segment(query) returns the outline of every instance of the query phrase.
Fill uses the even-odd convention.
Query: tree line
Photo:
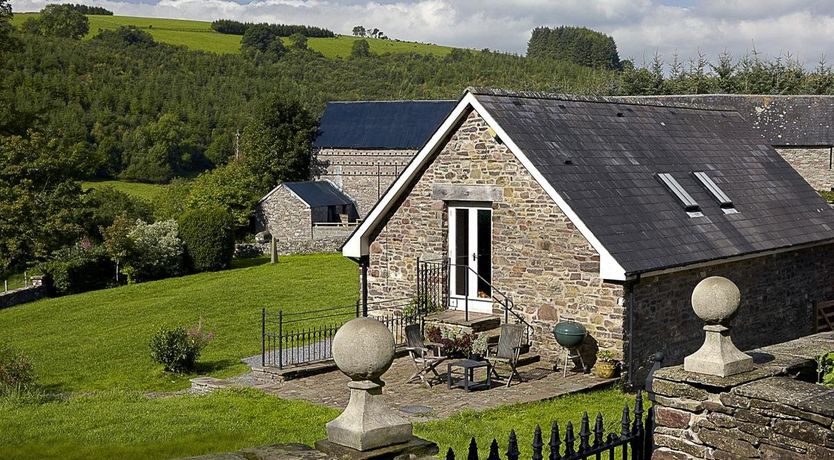
[[[176,220],[189,211],[220,205],[229,215],[238,239],[249,233],[254,202],[280,181],[308,179],[313,160],[310,143],[315,135],[317,119],[328,100],[455,99],[468,86],[490,86],[510,89],[598,95],[685,94],[713,92],[779,94],[834,94],[834,75],[825,61],[809,71],[789,57],[765,60],[756,51],[737,59],[725,53],[712,63],[704,55],[684,63],[673,55],[667,63],[659,56],[639,67],[625,60],[620,71],[601,66],[585,66],[565,59],[531,58],[485,50],[454,49],[446,56],[411,54],[373,54],[364,40],[357,40],[349,59],[328,59],[296,42],[277,53],[274,33],[261,42],[253,38],[251,51],[235,55],[218,55],[157,43],[146,32],[128,27],[103,32],[85,42],[57,27],[17,30],[10,25],[11,9],[7,0],[0,0],[0,197],[0,274],[23,269],[55,257],[56,251],[90,241],[94,246],[106,243],[106,231],[124,214],[131,223]],[[120,197],[80,191],[79,180],[110,177],[128,180],[172,183],[150,210]],[[134,231],[123,220],[118,235]]]
[[[237,35],[244,35],[249,28],[256,26],[267,28],[272,34],[282,37],[288,37],[294,34],[300,34],[307,37],[328,38],[336,37],[335,33],[325,28],[313,26],[280,24],[258,23],[243,22],[225,19],[216,20],[211,23],[211,28],[219,33]]]

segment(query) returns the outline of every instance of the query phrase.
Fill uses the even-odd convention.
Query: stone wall
[[[365,217],[381,196],[415,155],[417,150],[373,150],[351,149],[320,149],[317,153],[317,159],[323,171],[316,179],[330,180],[355,201],[360,216]]]
[[[493,285],[511,295],[517,308],[521,309],[537,330],[533,337],[533,348],[547,358],[564,357],[564,352],[555,342],[549,329],[561,319],[573,319],[583,323],[600,346],[621,353],[624,348],[622,286],[604,282],[599,277],[599,255],[508,149],[490,136],[485,122],[474,111],[463,123],[393,213],[384,228],[373,239],[370,247],[369,294],[372,301],[413,295],[416,278],[416,258],[446,257],[448,244],[447,203],[433,196],[434,185],[491,186],[499,190],[491,204],[493,212]]]
[[[276,243],[278,255],[305,254],[328,253],[338,253],[346,238],[344,237],[325,237],[318,239],[279,241]],[[269,243],[264,244],[250,243],[236,245],[236,254],[245,255],[250,257],[254,255],[269,255],[270,247]]]
[[[46,296],[46,290],[45,286],[29,286],[4,292],[0,292],[0,309],[9,307],[38,300]]]
[[[626,287],[626,303],[635,302],[634,360],[636,379],[641,382],[647,373],[645,366],[649,357],[658,350],[665,353],[665,364],[680,364],[684,357],[696,351],[703,342],[702,321],[695,316],[690,301],[692,291],[699,281],[709,276],[723,276],[734,282],[741,291],[741,299],[733,334],[734,341],[742,350],[794,339],[814,332],[814,304],[819,301],[834,299],[834,244],[729,263],[646,278]]]
[[[780,147],[776,147],[777,151],[814,189],[828,191],[834,189],[834,169],[832,169],[831,149],[827,147],[801,148]]]
[[[335,239],[340,238],[343,243],[356,228],[356,224],[347,224],[345,225],[314,225],[312,229],[312,239]]]
[[[834,349],[834,333],[829,332],[749,352],[758,364],[753,371],[724,378],[686,372],[679,366],[661,369],[655,373],[652,388],[655,395],[653,408],[655,416],[654,443],[656,447],[652,458],[657,460],[706,458],[713,459],[757,458],[768,459],[834,459],[834,390],[790,377],[798,374],[814,377],[815,357]]]
[[[259,203],[256,209],[256,226],[258,232],[268,230],[272,236],[281,241],[308,240],[312,238],[312,230],[311,213],[309,207],[301,201],[291,192],[282,186],[263,201]]]

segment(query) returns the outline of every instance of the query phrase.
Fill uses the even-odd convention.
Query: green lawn
[[[162,192],[165,190],[165,185],[157,184],[140,183],[112,180],[104,181],[86,181],[81,184],[83,190],[99,187],[111,187],[117,190],[136,197],[151,201]]]
[[[192,324],[202,317],[206,328],[217,333],[201,359],[200,375],[228,376],[246,371],[238,359],[260,352],[259,321],[261,307],[294,309],[350,304],[357,298],[356,265],[339,255],[284,256],[277,265],[266,264],[264,258],[240,261],[235,269],[152,282],[46,300],[0,310],[0,337],[28,354],[35,365],[38,381],[47,392],[62,392],[56,399],[42,401],[0,396],[0,458],[32,459],[51,458],[169,458],[237,450],[243,447],[285,442],[311,443],[324,437],[324,424],[335,417],[339,411],[310,403],[277,399],[255,390],[223,390],[204,395],[177,394],[157,397],[147,392],[187,389],[189,376],[167,375],[149,359],[148,338],[159,324]],[[477,438],[484,456],[493,437],[497,437],[504,452],[509,431],[515,428],[523,454],[529,456],[533,429],[537,423],[547,428],[552,420],[572,421],[577,428],[583,411],[604,413],[607,429],[616,431],[624,403],[633,408],[633,397],[615,389],[568,396],[547,402],[509,406],[482,412],[464,412],[448,419],[415,425],[415,433],[440,444],[443,454],[452,445],[461,459],[472,436]]]
[[[159,42],[185,46],[190,49],[225,54],[239,53],[241,36],[217,33],[210,28],[210,22],[173,19],[89,15],[90,27],[87,39],[93,37],[101,30],[109,30],[125,25],[132,25],[147,31]],[[397,53],[414,52],[422,54],[433,54],[442,56],[447,54],[454,48],[436,45],[389,40],[367,39],[372,53]],[[350,36],[338,36],[334,38],[309,38],[308,43],[309,48],[320,52],[328,58],[349,57],[353,43],[357,38]],[[38,13],[15,13],[12,23],[19,26],[29,17],[36,16]],[[289,40],[285,38],[285,43],[289,44]]]
[[[41,458],[170,458],[236,450],[245,447],[285,442],[298,442],[310,445],[325,436],[324,424],[338,415],[336,410],[300,401],[288,401],[268,396],[256,390],[223,390],[200,396],[182,395],[160,398],[149,398],[136,392],[98,392],[73,396],[61,401],[34,404],[0,400],[0,458],[36,459]],[[515,428],[523,458],[530,458],[533,432],[536,423],[543,426],[546,444],[550,421],[559,420],[563,437],[566,423],[571,420],[577,431],[584,410],[592,416],[601,411],[606,421],[606,430],[619,433],[619,422],[623,405],[627,403],[633,409],[633,397],[616,390],[605,390],[569,396],[546,402],[513,405],[482,412],[464,412],[445,420],[415,424],[415,434],[439,443],[443,455],[451,445],[459,458],[464,458],[471,436],[475,436],[481,449],[481,458],[485,458],[490,441],[496,435],[503,455],[510,430]]]
[[[578,436],[582,414],[587,411],[590,418],[590,427],[593,431],[595,414],[602,413],[606,432],[620,433],[623,406],[628,403],[631,412],[634,408],[635,396],[625,393],[618,389],[611,389],[584,393],[579,393],[544,402],[510,405],[481,412],[465,411],[455,415],[448,419],[419,424],[415,428],[415,434],[439,443],[442,455],[451,447],[455,450],[456,458],[464,458],[472,437],[476,438],[481,458],[485,458],[493,437],[498,441],[502,455],[506,452],[508,436],[511,430],[515,430],[522,458],[531,458],[533,434],[537,423],[541,426],[545,445],[549,441],[550,423],[555,420],[559,423],[563,440],[567,421],[573,424],[578,445]]]
[[[284,256],[277,265],[268,264],[226,271],[193,275],[45,300],[0,311],[0,337],[27,353],[34,362],[39,383],[51,389],[63,391],[81,391],[97,389],[171,390],[189,387],[188,376],[166,375],[149,357],[148,342],[155,329],[163,325],[190,325],[203,318],[206,329],[215,333],[215,337],[201,356],[199,374],[226,376],[244,372],[247,368],[238,360],[260,352],[260,313],[262,308],[296,310],[334,305],[349,305],[358,297],[355,264],[340,255]]]
[[[257,390],[224,390],[200,396],[176,396],[152,399],[135,392],[106,392],[73,396],[61,401],[36,404],[0,400],[0,458],[31,459],[53,458],[58,459],[93,459],[97,458],[130,459],[162,459],[236,450],[241,448],[283,442],[298,442],[310,444],[325,437],[324,424],[338,415],[336,410],[299,401],[287,401],[269,396]]]

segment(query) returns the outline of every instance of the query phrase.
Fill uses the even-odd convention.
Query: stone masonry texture
[[[653,409],[655,418],[653,459],[726,459],[749,458],[797,460],[801,459],[834,460],[834,390],[791,377],[797,375],[809,375],[812,381],[816,378],[814,357],[834,349],[834,333],[829,332],[751,351],[758,366],[752,371],[726,378],[702,375],[684,371],[680,365],[656,371],[652,387],[655,393]]]
[[[599,255],[508,149],[489,135],[487,124],[473,111],[425,171],[391,216],[385,227],[374,237],[370,248],[369,295],[373,301],[412,295],[416,281],[416,258],[440,258],[446,256],[448,243],[448,203],[431,197],[433,184],[484,185],[499,187],[503,190],[503,198],[490,204],[493,211],[493,285],[512,296],[517,309],[521,309],[536,330],[533,336],[533,348],[547,358],[554,359],[565,356],[549,331],[555,323],[564,319],[576,320],[587,327],[592,338],[602,348],[609,348],[621,355],[624,349],[622,286],[605,282],[599,278]]]
[[[448,203],[431,197],[434,185],[483,185],[499,187],[503,196],[490,204],[493,211],[493,285],[510,295],[536,329],[533,338],[534,350],[551,360],[563,358],[564,352],[555,342],[549,329],[560,320],[577,320],[589,330],[592,346],[611,350],[629,360],[627,335],[630,320],[634,321],[634,346],[630,356],[634,367],[633,383],[641,383],[647,372],[648,358],[657,351],[665,352],[665,365],[682,362],[683,357],[697,350],[703,341],[703,324],[693,313],[690,302],[691,291],[702,278],[714,275],[726,276],[740,287],[742,300],[732,339],[743,349],[791,339],[813,332],[814,303],[834,298],[834,246],[815,247],[643,278],[636,283],[616,284],[599,279],[599,255],[505,146],[489,136],[486,123],[474,112],[469,115],[390,214],[388,222],[370,242],[369,294],[372,301],[412,296],[416,282],[416,259],[446,258],[448,247]],[[632,318],[625,308],[633,304]]]
[[[371,210],[381,196],[415,155],[416,150],[374,150],[352,149],[328,149],[319,149],[316,155],[321,171],[316,180],[330,180],[355,201],[359,215],[363,218]]]
[[[46,296],[46,286],[29,286],[23,288],[11,290],[6,292],[0,292],[0,309],[9,307],[38,300]]]
[[[775,148],[781,156],[816,190],[825,191],[830,191],[834,186],[834,170],[831,163],[831,149],[827,147],[795,148],[782,147]]]
[[[703,322],[693,312],[690,299],[693,289],[703,279],[710,276],[723,276],[734,282],[741,291],[741,302],[735,319],[731,322],[733,342],[743,350],[794,339],[814,332],[814,306],[818,301],[834,299],[834,246],[827,245],[645,278],[626,288],[626,304],[634,303],[634,361],[636,377],[641,381],[645,377],[648,358],[657,351],[665,353],[664,365],[680,364],[684,357],[697,351],[704,341]],[[626,316],[626,331],[628,326],[628,316]]]
[[[309,207],[288,190],[282,187],[275,191],[265,200],[258,204],[256,215],[258,232],[267,229],[272,236],[280,241],[307,240],[312,239],[312,219]]]

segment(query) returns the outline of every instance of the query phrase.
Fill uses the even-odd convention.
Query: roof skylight
[[[657,176],[664,185],[676,196],[683,206],[685,211],[692,217],[697,217],[702,216],[700,206],[677,181],[671,174],[665,173],[658,173]]]
[[[694,175],[699,181],[713,196],[719,204],[720,208],[726,213],[730,213],[737,212],[732,201],[710,177],[704,172],[693,172]]]

